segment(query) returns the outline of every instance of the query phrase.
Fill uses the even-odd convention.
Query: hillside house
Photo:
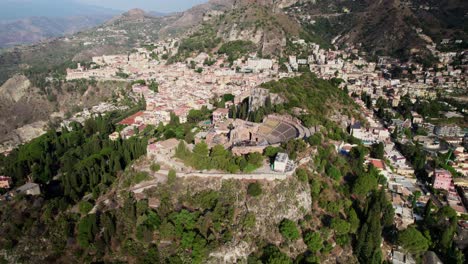
[[[436,189],[442,189],[448,191],[449,191],[453,190],[454,186],[452,180],[452,176],[450,172],[446,170],[440,169],[436,169],[433,174],[432,179],[433,177],[433,188]]]
[[[229,113],[229,109],[223,108],[217,108],[213,113],[213,123],[216,124],[225,120],[228,119]]]
[[[0,176],[0,189],[8,189],[10,188],[11,178],[6,176]]]
[[[41,194],[41,192],[39,184],[33,183],[27,183],[21,186],[16,189],[16,193],[20,194],[36,196]]]
[[[460,126],[454,125],[447,125],[445,126],[436,126],[434,129],[434,133],[439,136],[446,137],[463,137],[464,133]]]
[[[274,165],[274,171],[279,172],[285,172],[289,161],[289,157],[288,154],[284,153],[278,153],[275,158]]]
[[[179,143],[179,140],[172,138],[167,140],[154,143],[147,146],[147,156],[151,158],[165,157],[168,158],[172,157],[175,155],[175,151]]]

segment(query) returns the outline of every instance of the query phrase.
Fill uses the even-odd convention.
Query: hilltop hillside
[[[77,1],[67,0],[58,1],[48,0],[28,0],[16,1],[6,0],[1,2],[0,17],[0,48],[11,47],[17,45],[30,44],[39,42],[49,38],[62,36],[66,34],[72,34],[82,30],[88,29],[101,24],[115,15],[120,11],[83,4]]]
[[[441,1],[423,0],[386,0],[380,1],[358,0],[354,1],[346,0],[333,0],[331,1],[299,1],[291,7],[285,10],[292,17],[300,21],[304,28],[317,37],[329,41],[336,37],[337,43],[342,45],[359,44],[371,55],[388,55],[405,59],[414,56],[424,58],[432,57],[425,45],[439,44],[443,38],[463,39],[465,44],[468,40],[468,35],[466,25],[466,14],[468,10],[468,2],[461,0],[445,0]],[[429,42],[418,34],[417,29],[423,30],[419,33],[428,35],[434,42]],[[454,48],[463,48],[462,45]]]
[[[360,112],[358,107],[348,95],[342,90],[337,87],[339,81],[335,79],[330,81],[324,80],[319,78],[313,74],[309,73],[305,73],[300,76],[293,78],[287,78],[262,84],[262,87],[269,89],[273,93],[279,94],[286,99],[285,109],[300,108],[306,110],[300,117],[307,127],[324,124],[334,121],[346,128],[346,122],[350,122],[351,118],[360,118]]]
[[[32,17],[6,22],[0,22],[0,48],[35,43],[51,38],[75,33],[81,30],[88,29],[101,24],[110,18],[111,18],[111,15],[97,15],[93,16],[54,17]]]
[[[67,17],[82,16],[109,15],[115,15],[119,13],[118,10],[80,3],[80,1],[70,0],[63,0],[59,1],[53,0],[23,0],[19,1],[15,0],[3,0],[1,4],[0,15],[0,21],[10,21],[27,18],[34,17],[61,18]]]
[[[99,27],[76,34],[68,39],[58,39],[31,46],[7,51],[0,54],[0,84],[19,70],[19,64],[32,65],[41,60],[41,65],[56,65],[64,61],[89,59],[93,55],[99,55],[127,51],[137,46],[163,38],[179,36],[189,40],[194,35],[202,35],[201,41],[209,39],[213,41],[219,38],[218,42],[209,44],[209,52],[217,49],[221,43],[239,39],[249,40],[255,43],[261,55],[272,55],[281,56],[287,44],[287,39],[297,37],[304,38],[328,47],[334,38],[337,45],[360,45],[372,57],[379,55],[389,55],[405,59],[415,57],[433,62],[433,56],[426,47],[427,44],[439,44],[442,38],[458,39],[463,40],[462,44],[443,48],[458,49],[464,48],[468,42],[465,14],[468,10],[468,2],[461,0],[445,0],[441,1],[423,0],[385,0],[377,2],[368,0],[334,0],[330,1],[288,0],[277,1],[269,0],[256,1],[246,0],[212,0],[183,12],[160,17],[134,10],[114,18]],[[432,42],[418,33],[417,29],[432,38]],[[207,50],[204,44],[202,49],[195,47],[194,51]],[[56,56],[47,56],[53,50]]]
[[[173,21],[174,17],[155,17],[140,10],[132,10],[110,20],[104,24],[94,28],[77,33],[71,36],[53,39],[29,46],[11,48],[0,53],[0,84],[2,84],[10,77],[19,72],[32,68],[36,71],[45,72],[49,72],[70,62],[73,60],[77,61],[90,60],[92,56],[107,55],[130,51],[133,48],[146,42],[150,43],[158,40],[159,36],[158,32],[163,27]]]
[[[287,44],[287,39],[295,36],[297,37],[301,31],[301,26],[293,20],[289,19],[283,12],[272,12],[268,4],[263,5],[258,3],[238,3],[234,8],[207,19],[195,30],[181,41],[179,48],[179,53],[175,56],[174,60],[181,60],[191,55],[192,53],[217,51],[225,43],[229,43],[240,40],[254,44],[258,53],[265,56],[281,56]]]
[[[302,76],[266,83],[265,87],[285,98],[284,111],[293,112],[295,107],[302,107],[307,114],[317,118],[308,124],[321,127],[320,132],[306,140],[294,139],[277,148],[271,146],[262,154],[254,154],[264,161],[271,155],[270,151],[294,152],[300,165],[295,174],[281,180],[230,180],[219,177],[208,178],[180,177],[165,164],[155,166],[155,160],[145,155],[148,137],[154,136],[155,128],[131,139],[112,141],[108,137],[115,129],[115,113],[89,120],[82,125],[75,125],[73,130],[51,131],[14,151],[8,157],[0,158],[0,173],[13,175],[15,185],[23,184],[29,176],[42,185],[43,195],[25,198],[19,195],[11,201],[0,204],[0,246],[5,249],[0,254],[0,261],[29,263],[37,262],[80,263],[108,262],[145,263],[293,263],[293,259],[299,263],[358,263],[353,241],[360,235],[359,227],[367,215],[362,208],[370,208],[372,204],[378,204],[378,216],[374,217],[378,225],[375,229],[377,235],[393,215],[383,193],[377,193],[377,182],[375,172],[364,172],[362,160],[356,160],[357,165],[335,152],[334,140],[354,140],[329,120],[335,112],[323,110],[323,106],[331,107],[342,106],[337,112],[353,111],[353,101],[332,81],[320,80],[310,73]],[[210,164],[220,163],[224,156],[205,156]],[[364,186],[353,183],[356,177],[372,182]],[[380,249],[380,239],[369,246]],[[199,143],[194,146],[195,155],[199,155],[197,149],[205,143]],[[377,202],[372,202],[373,197],[380,197]]]
[[[304,38],[317,43],[324,47],[330,47],[332,41],[339,46],[352,46],[359,47],[371,57],[386,55],[406,60],[411,58],[430,63],[435,62],[433,53],[426,46],[439,44],[443,38],[464,40],[462,44],[448,47],[454,49],[463,49],[468,41],[465,15],[468,10],[466,1],[455,0],[433,1],[411,0],[406,1],[394,0],[375,1],[363,0],[343,0],[321,1],[295,0],[274,1],[270,0],[257,1],[245,0],[225,0],[223,1],[211,1],[207,4],[195,7],[185,12],[170,25],[163,28],[162,32],[177,32],[181,29],[188,29],[192,25],[198,25],[190,30],[191,34],[186,37],[186,42],[194,44],[201,41],[211,42],[207,45],[193,45],[188,51],[215,51],[221,44],[236,40],[249,40],[256,44],[260,55],[272,55],[282,57],[287,45],[287,40],[291,38]],[[184,49],[177,59],[184,58],[188,49]],[[204,35],[208,38],[204,40],[199,35]]]

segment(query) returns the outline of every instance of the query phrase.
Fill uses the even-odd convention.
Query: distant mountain
[[[106,8],[83,4],[72,0],[13,0],[2,0],[0,4],[0,21],[15,20],[33,17],[42,17],[55,18],[59,17],[61,18],[75,16],[113,15],[123,12],[121,10],[117,10]]]
[[[362,50],[367,51],[370,56],[387,55],[404,59],[417,58],[424,60],[432,57],[431,52],[427,49],[427,45],[439,44],[443,38],[463,40],[463,44],[468,42],[467,16],[468,12],[468,0],[383,0],[379,1],[369,0],[330,0],[328,1],[298,1],[292,6],[284,10],[290,16],[299,21],[307,31],[317,39],[329,41],[337,36],[336,43],[340,45],[346,45],[351,44],[362,45]]]
[[[188,36],[188,43],[199,43],[201,48],[206,46],[201,43],[209,39],[220,38],[223,43],[239,39],[252,41],[258,46],[263,55],[275,55],[284,56],[287,49],[287,40],[293,38],[305,38],[328,48],[333,40],[335,44],[343,47],[353,45],[373,57],[385,55],[404,59],[413,59],[430,64],[436,61],[435,56],[428,46],[441,43],[441,39],[462,40],[461,44],[437,48],[456,50],[466,49],[468,41],[468,0],[383,0],[379,1],[369,0],[329,0],[325,1],[309,0],[212,0],[207,3],[196,6],[178,15],[174,22],[163,28],[160,34],[190,28],[194,37]],[[206,38],[200,37],[208,33],[212,34]],[[192,25],[197,25],[198,31]]]
[[[120,12],[121,11],[82,4],[71,0],[64,0],[60,1],[50,0],[3,0],[0,4],[0,48],[10,47],[16,45],[37,43],[48,38],[61,36],[65,34],[72,34],[95,26],[101,24]]]
[[[149,11],[149,14],[155,17],[162,17],[167,15],[171,15],[170,14],[156,11]]]
[[[405,59],[434,59],[426,46],[440,42],[442,38],[462,40],[462,46],[468,44],[466,16],[468,12],[468,1],[464,0],[383,0],[379,1],[367,0],[329,0],[325,1],[307,0],[211,0],[206,3],[195,6],[185,11],[162,16],[158,13],[135,9],[114,17],[103,24],[90,30],[81,30],[104,21],[99,15],[61,19],[27,19],[17,23],[0,25],[0,46],[32,42],[51,36],[78,31],[83,31],[64,40],[50,41],[37,45],[0,54],[0,83],[2,83],[23,65],[44,65],[42,61],[47,60],[49,67],[71,60],[87,60],[92,56],[127,50],[165,38],[177,36],[182,38],[181,59],[190,52],[205,51],[216,51],[222,44],[236,40],[251,40],[262,56],[286,57],[291,54],[297,54],[297,50],[291,49],[290,40],[294,38],[303,38],[329,48],[333,39],[335,45],[341,46],[352,45],[358,46],[370,56],[388,55]],[[51,4],[52,0],[38,0],[38,2]],[[73,6],[77,3],[65,0]],[[52,53],[64,56],[49,56]],[[29,3],[33,0],[23,0]]]
[[[175,17],[156,17],[138,9],[134,9],[114,17],[100,21],[94,20],[98,16],[82,18],[78,18],[74,23],[72,19],[66,20],[57,20],[51,19],[39,20],[48,24],[47,28],[51,28],[50,34],[58,34],[62,32],[66,32],[67,28],[75,29],[88,19],[92,22],[88,25],[97,24],[91,29],[83,29],[76,33],[61,37],[49,39],[30,45],[19,46],[3,50],[0,54],[0,85],[17,72],[22,72],[26,68],[40,69],[40,71],[47,71],[74,60],[90,60],[92,56],[106,55],[129,51],[131,49],[146,43],[153,43],[158,40],[161,28],[173,22]],[[0,39],[4,38],[6,43],[12,43],[15,39],[22,40],[32,36],[34,32],[40,32],[42,24],[26,20],[25,22],[12,24],[7,27],[0,26]],[[10,39],[2,30],[18,33],[9,33]],[[20,35],[24,23],[26,29]]]
[[[93,16],[83,16],[61,17],[33,17],[7,22],[0,22],[0,48],[26,44],[32,44],[49,38],[63,36],[61,35],[70,34],[99,25],[111,18],[111,15],[97,15]]]

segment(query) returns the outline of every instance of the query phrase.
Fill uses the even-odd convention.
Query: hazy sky
[[[141,8],[148,11],[168,12],[181,11],[185,10],[197,4],[207,2],[207,0],[76,0],[79,2],[100,6],[117,9],[124,10],[135,8]]]

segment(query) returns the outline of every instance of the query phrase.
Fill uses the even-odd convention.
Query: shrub
[[[171,169],[168,174],[168,183],[170,183],[170,184],[175,182],[176,180],[176,171],[172,169]]]
[[[323,248],[323,240],[320,235],[319,233],[313,232],[308,232],[304,237],[304,241],[308,247],[312,252],[316,252]]]
[[[261,185],[259,183],[255,182],[248,185],[247,193],[251,196],[256,197],[262,194],[262,192]]]
[[[298,228],[295,222],[292,221],[288,219],[284,219],[281,223],[279,229],[280,227],[280,232],[286,240],[293,241],[293,240],[297,240],[299,237],[300,236]]]
[[[133,179],[133,183],[136,184],[137,184],[144,181],[148,180],[150,178],[148,174],[145,172],[141,172],[134,175]]]
[[[301,168],[300,168],[296,170],[296,175],[300,181],[307,182],[308,180],[308,175],[306,170]]]
[[[79,210],[82,215],[84,215],[88,213],[92,210],[93,206],[90,202],[86,201],[83,201],[79,203]]]
[[[243,227],[248,229],[254,227],[256,223],[256,218],[254,213],[248,212],[243,221]]]
[[[349,233],[351,225],[346,221],[341,219],[334,218],[331,223],[331,227],[335,232],[335,233],[339,235],[343,235]]]
[[[411,227],[399,233],[398,238],[398,243],[403,246],[403,248],[409,252],[414,253],[418,253],[426,251],[428,249],[430,245],[430,241],[419,231],[415,228]]]
[[[153,163],[150,167],[151,171],[156,172],[160,170],[161,166],[159,164],[155,163]]]

